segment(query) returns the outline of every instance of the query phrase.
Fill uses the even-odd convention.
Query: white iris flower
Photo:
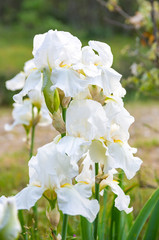
[[[99,210],[99,205],[97,200],[89,200],[92,194],[91,185],[81,182],[77,183],[73,186],[72,181],[78,174],[78,167],[77,163],[86,151],[87,149],[88,142],[85,141],[79,138],[67,137],[67,136],[63,138],[57,143],[52,142],[38,149],[38,152],[36,156],[31,158],[29,162],[29,176],[30,178],[29,185],[16,195],[16,201],[18,209],[30,209],[42,195],[48,192],[52,192],[52,196],[57,194],[57,200],[59,208],[63,213],[71,215],[81,215],[87,218],[91,222],[94,220]]]
[[[32,102],[30,99],[26,99],[21,103],[15,103],[13,104],[14,108],[12,113],[13,117],[14,120],[12,124],[5,124],[5,130],[8,131],[12,130],[16,125],[23,125],[28,126],[28,127],[32,125]],[[52,123],[52,120],[47,109],[45,105],[43,104],[39,113],[38,110],[35,106],[33,109],[34,113],[34,118],[35,120],[38,116],[38,124],[41,126],[46,126]]]
[[[3,240],[13,240],[17,238],[21,230],[21,227],[18,219],[16,206],[15,202],[15,198],[13,197],[5,198],[7,197],[2,196],[0,199],[0,239]]]

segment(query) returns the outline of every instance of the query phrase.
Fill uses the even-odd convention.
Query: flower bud
[[[64,92],[60,89],[58,89],[58,91],[60,99],[61,105],[63,108],[67,108],[69,103],[70,103],[71,97],[65,97],[65,96]]]
[[[57,208],[57,206],[55,206],[55,208],[53,210],[49,209],[46,211],[46,215],[52,226],[53,230],[56,230],[60,220],[60,214]]]
[[[60,105],[60,100],[58,92],[58,91],[56,88],[54,91],[50,90],[50,88],[52,85],[52,83],[50,79],[50,74],[49,70],[44,69],[43,72],[43,92],[45,100],[46,105],[48,109],[52,114],[57,111]]]
[[[61,134],[66,132],[66,129],[65,122],[64,122],[62,117],[60,111],[56,111],[58,112],[54,112],[52,116],[53,121],[53,125],[55,129],[61,133]]]

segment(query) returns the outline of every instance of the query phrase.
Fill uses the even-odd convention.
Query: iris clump
[[[128,143],[129,137],[129,127],[135,120],[124,107],[123,98],[126,92],[120,83],[121,75],[112,68],[113,56],[110,47],[105,43],[97,41],[89,41],[88,46],[83,47],[79,39],[67,32],[50,30],[47,33],[36,35],[33,42],[33,58],[25,63],[24,70],[12,79],[6,82],[6,87],[11,90],[21,89],[21,91],[12,98],[15,100],[13,114],[14,121],[12,125],[6,125],[6,130],[11,130],[15,125],[22,124],[31,136],[31,151],[29,163],[29,184],[13,197],[16,203],[16,208],[20,210],[38,207],[36,203],[42,196],[50,203],[50,210],[47,214],[49,220],[54,223],[52,235],[53,234],[54,239],[66,239],[67,225],[67,215],[75,216],[79,215],[87,219],[90,223],[94,222],[94,235],[92,239],[97,239],[98,218],[98,214],[100,210],[100,195],[102,195],[105,188],[109,186],[112,191],[116,196],[115,201],[115,207],[120,211],[125,211],[128,215],[134,208],[129,206],[130,202],[130,196],[125,194],[116,178],[120,169],[122,169],[128,179],[133,178],[139,169],[142,162],[138,157],[134,156],[136,149],[130,147]],[[35,128],[37,124],[47,127],[51,123],[60,134],[51,142],[41,147],[37,150],[37,154],[33,157],[33,145]],[[63,226],[61,236],[57,231],[57,226],[60,220],[59,211],[63,212]]]

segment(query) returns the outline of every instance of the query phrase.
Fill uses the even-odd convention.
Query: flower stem
[[[68,215],[66,214],[63,215],[63,220],[62,233],[62,240],[66,240],[67,229],[68,221]]]
[[[97,240],[98,232],[98,213],[94,222],[94,240]],[[99,200],[99,184],[95,182],[95,198],[98,202]],[[95,176],[98,175],[98,167],[99,169],[98,163],[95,163]]]
[[[67,108],[63,108],[62,106],[62,116],[65,123],[66,123],[66,112]]]
[[[33,155],[34,148],[35,132],[36,125],[35,123],[34,108],[33,104],[32,106],[32,122],[31,137],[30,152],[30,159]],[[37,235],[38,221],[38,217],[37,202],[34,207],[33,205],[33,209],[32,207],[33,211],[34,217],[34,238],[35,240],[37,239]]]
[[[28,238],[27,233],[26,235],[26,230],[24,226],[25,225],[23,213],[23,210],[19,210],[18,213],[19,220],[21,225],[22,233],[23,236],[25,240],[29,239]]]
[[[66,238],[67,232],[68,220],[68,216],[69,215],[65,214],[64,213],[63,218],[62,233],[62,240],[65,240]],[[62,106],[62,116],[65,123],[66,123],[66,112],[67,108],[63,108]],[[66,136],[66,133],[62,133],[64,134],[61,134],[61,138],[62,137]]]
[[[31,137],[30,152],[30,156],[29,154],[30,158],[33,156],[34,144],[35,133],[35,129],[36,125],[34,123],[34,107],[32,104],[32,122]]]

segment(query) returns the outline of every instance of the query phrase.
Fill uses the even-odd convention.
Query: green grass
[[[159,139],[155,138],[148,140],[138,139],[140,140],[137,139],[134,143],[134,147],[139,148],[143,148],[150,149],[154,147],[159,147]]]

